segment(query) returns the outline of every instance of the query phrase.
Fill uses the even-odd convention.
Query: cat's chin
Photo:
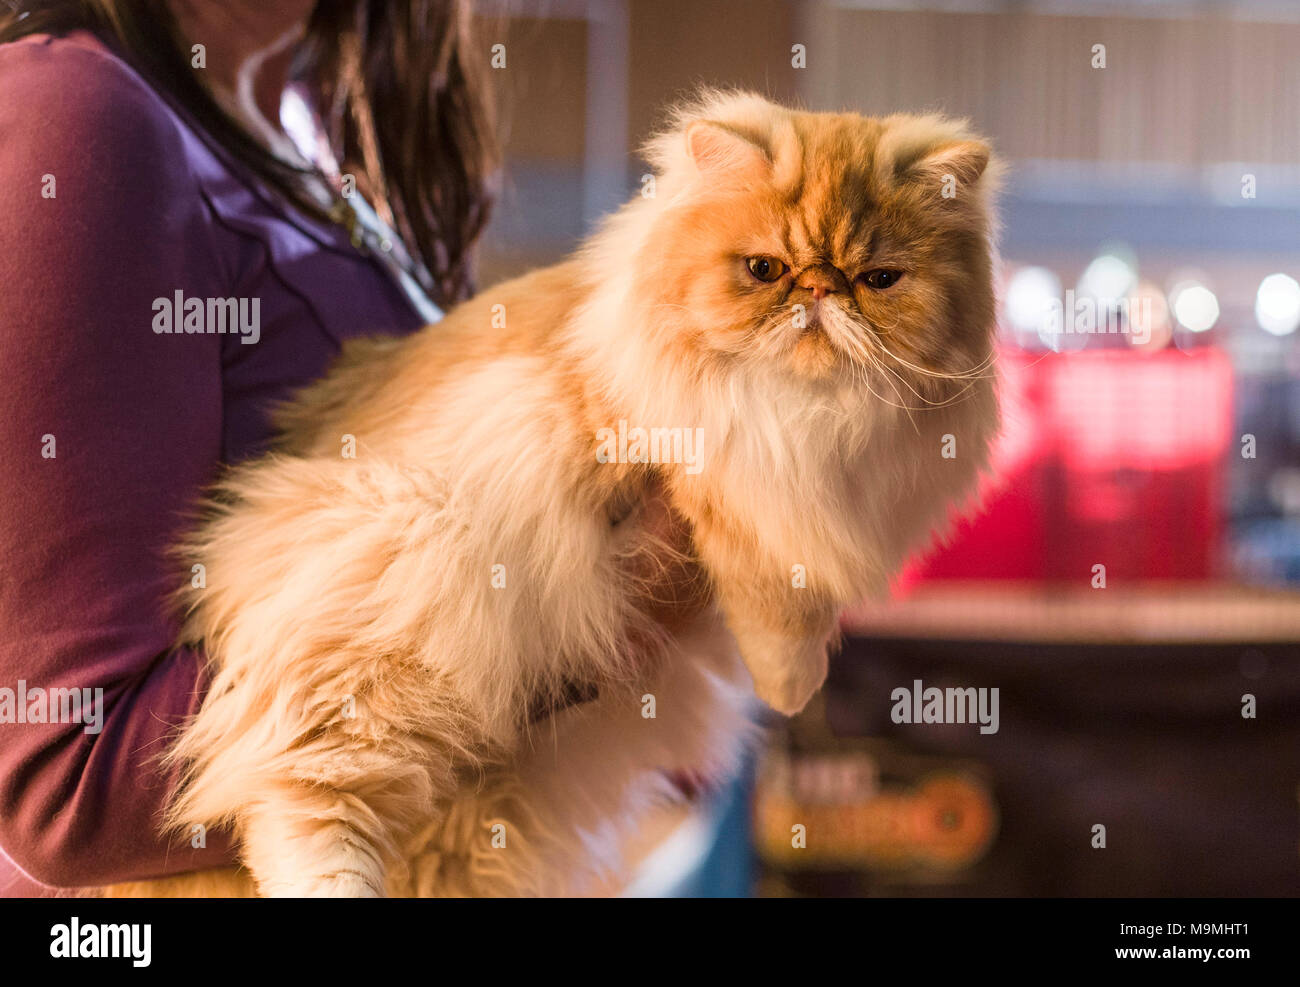
[[[823,381],[832,378],[841,362],[841,357],[825,330],[819,327],[811,327],[802,333],[791,352],[789,359],[791,368],[796,375],[807,380]]]

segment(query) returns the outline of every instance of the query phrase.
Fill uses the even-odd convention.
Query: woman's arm
[[[180,136],[156,96],[128,71],[97,52],[66,42],[38,38],[0,47],[0,282],[0,583],[0,690],[73,689],[93,699],[84,722],[36,723],[0,691],[0,845],[31,877],[54,886],[86,886],[226,864],[233,858],[224,836],[208,833],[206,850],[170,847],[157,834],[158,815],[177,779],[156,764],[174,728],[198,706],[205,685],[200,655],[174,648],[176,630],[164,602],[183,576],[162,555],[221,456],[220,336],[155,334],[152,299],[224,295],[201,199],[185,167]],[[102,688],[102,722],[93,701]]]

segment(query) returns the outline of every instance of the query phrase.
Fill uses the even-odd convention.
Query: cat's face
[[[903,116],[875,119],[853,115],[792,112],[753,96],[724,96],[652,145],[671,201],[660,216],[642,263],[661,304],[679,317],[680,344],[726,359],[781,367],[803,379],[874,383],[915,405],[917,395],[942,397],[988,358],[994,317],[990,231],[989,148],[954,123],[937,118]]]

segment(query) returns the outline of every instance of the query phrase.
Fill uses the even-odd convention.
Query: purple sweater
[[[94,885],[222,865],[233,858],[228,838],[209,833],[206,850],[166,844],[158,835],[159,815],[177,779],[156,764],[178,724],[197,709],[206,685],[202,655],[175,647],[177,624],[164,601],[190,574],[161,560],[192,504],[220,467],[256,453],[269,439],[268,405],[322,374],[345,338],[363,334],[413,331],[422,320],[384,267],[353,249],[344,230],[303,216],[258,183],[95,38],[79,33],[60,40],[39,36],[0,47],[0,484],[0,846],[17,869],[0,857],[0,894],[40,893],[35,881],[59,887]],[[181,291],[185,299],[258,299],[261,337],[254,343],[237,334],[161,332],[161,311]],[[102,722],[47,722],[49,703],[35,689],[102,690]]]

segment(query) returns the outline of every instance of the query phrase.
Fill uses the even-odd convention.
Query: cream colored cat
[[[190,768],[169,821],[182,834],[196,823],[229,825],[240,838],[246,873],[118,887],[117,893],[310,895],[580,893],[619,864],[619,846],[643,810],[670,791],[664,771],[686,769],[723,778],[752,730],[745,706],[751,690],[780,713],[798,712],[823,682],[839,609],[876,592],[971,488],[998,423],[992,376],[993,302],[989,150],[959,124],[936,117],[798,113],[744,93],[710,94],[685,109],[649,146],[657,185],[616,213],[573,259],[487,290],[414,337],[351,345],[337,368],[284,412],[281,449],[233,473],[182,556],[207,567],[207,587],[188,596],[187,641],[202,642],[215,670],[210,695],[172,753]],[[704,592],[665,633],[654,570],[675,558],[638,515],[658,489],[684,527],[686,555],[708,575]],[[594,699],[565,706],[575,690]]]

